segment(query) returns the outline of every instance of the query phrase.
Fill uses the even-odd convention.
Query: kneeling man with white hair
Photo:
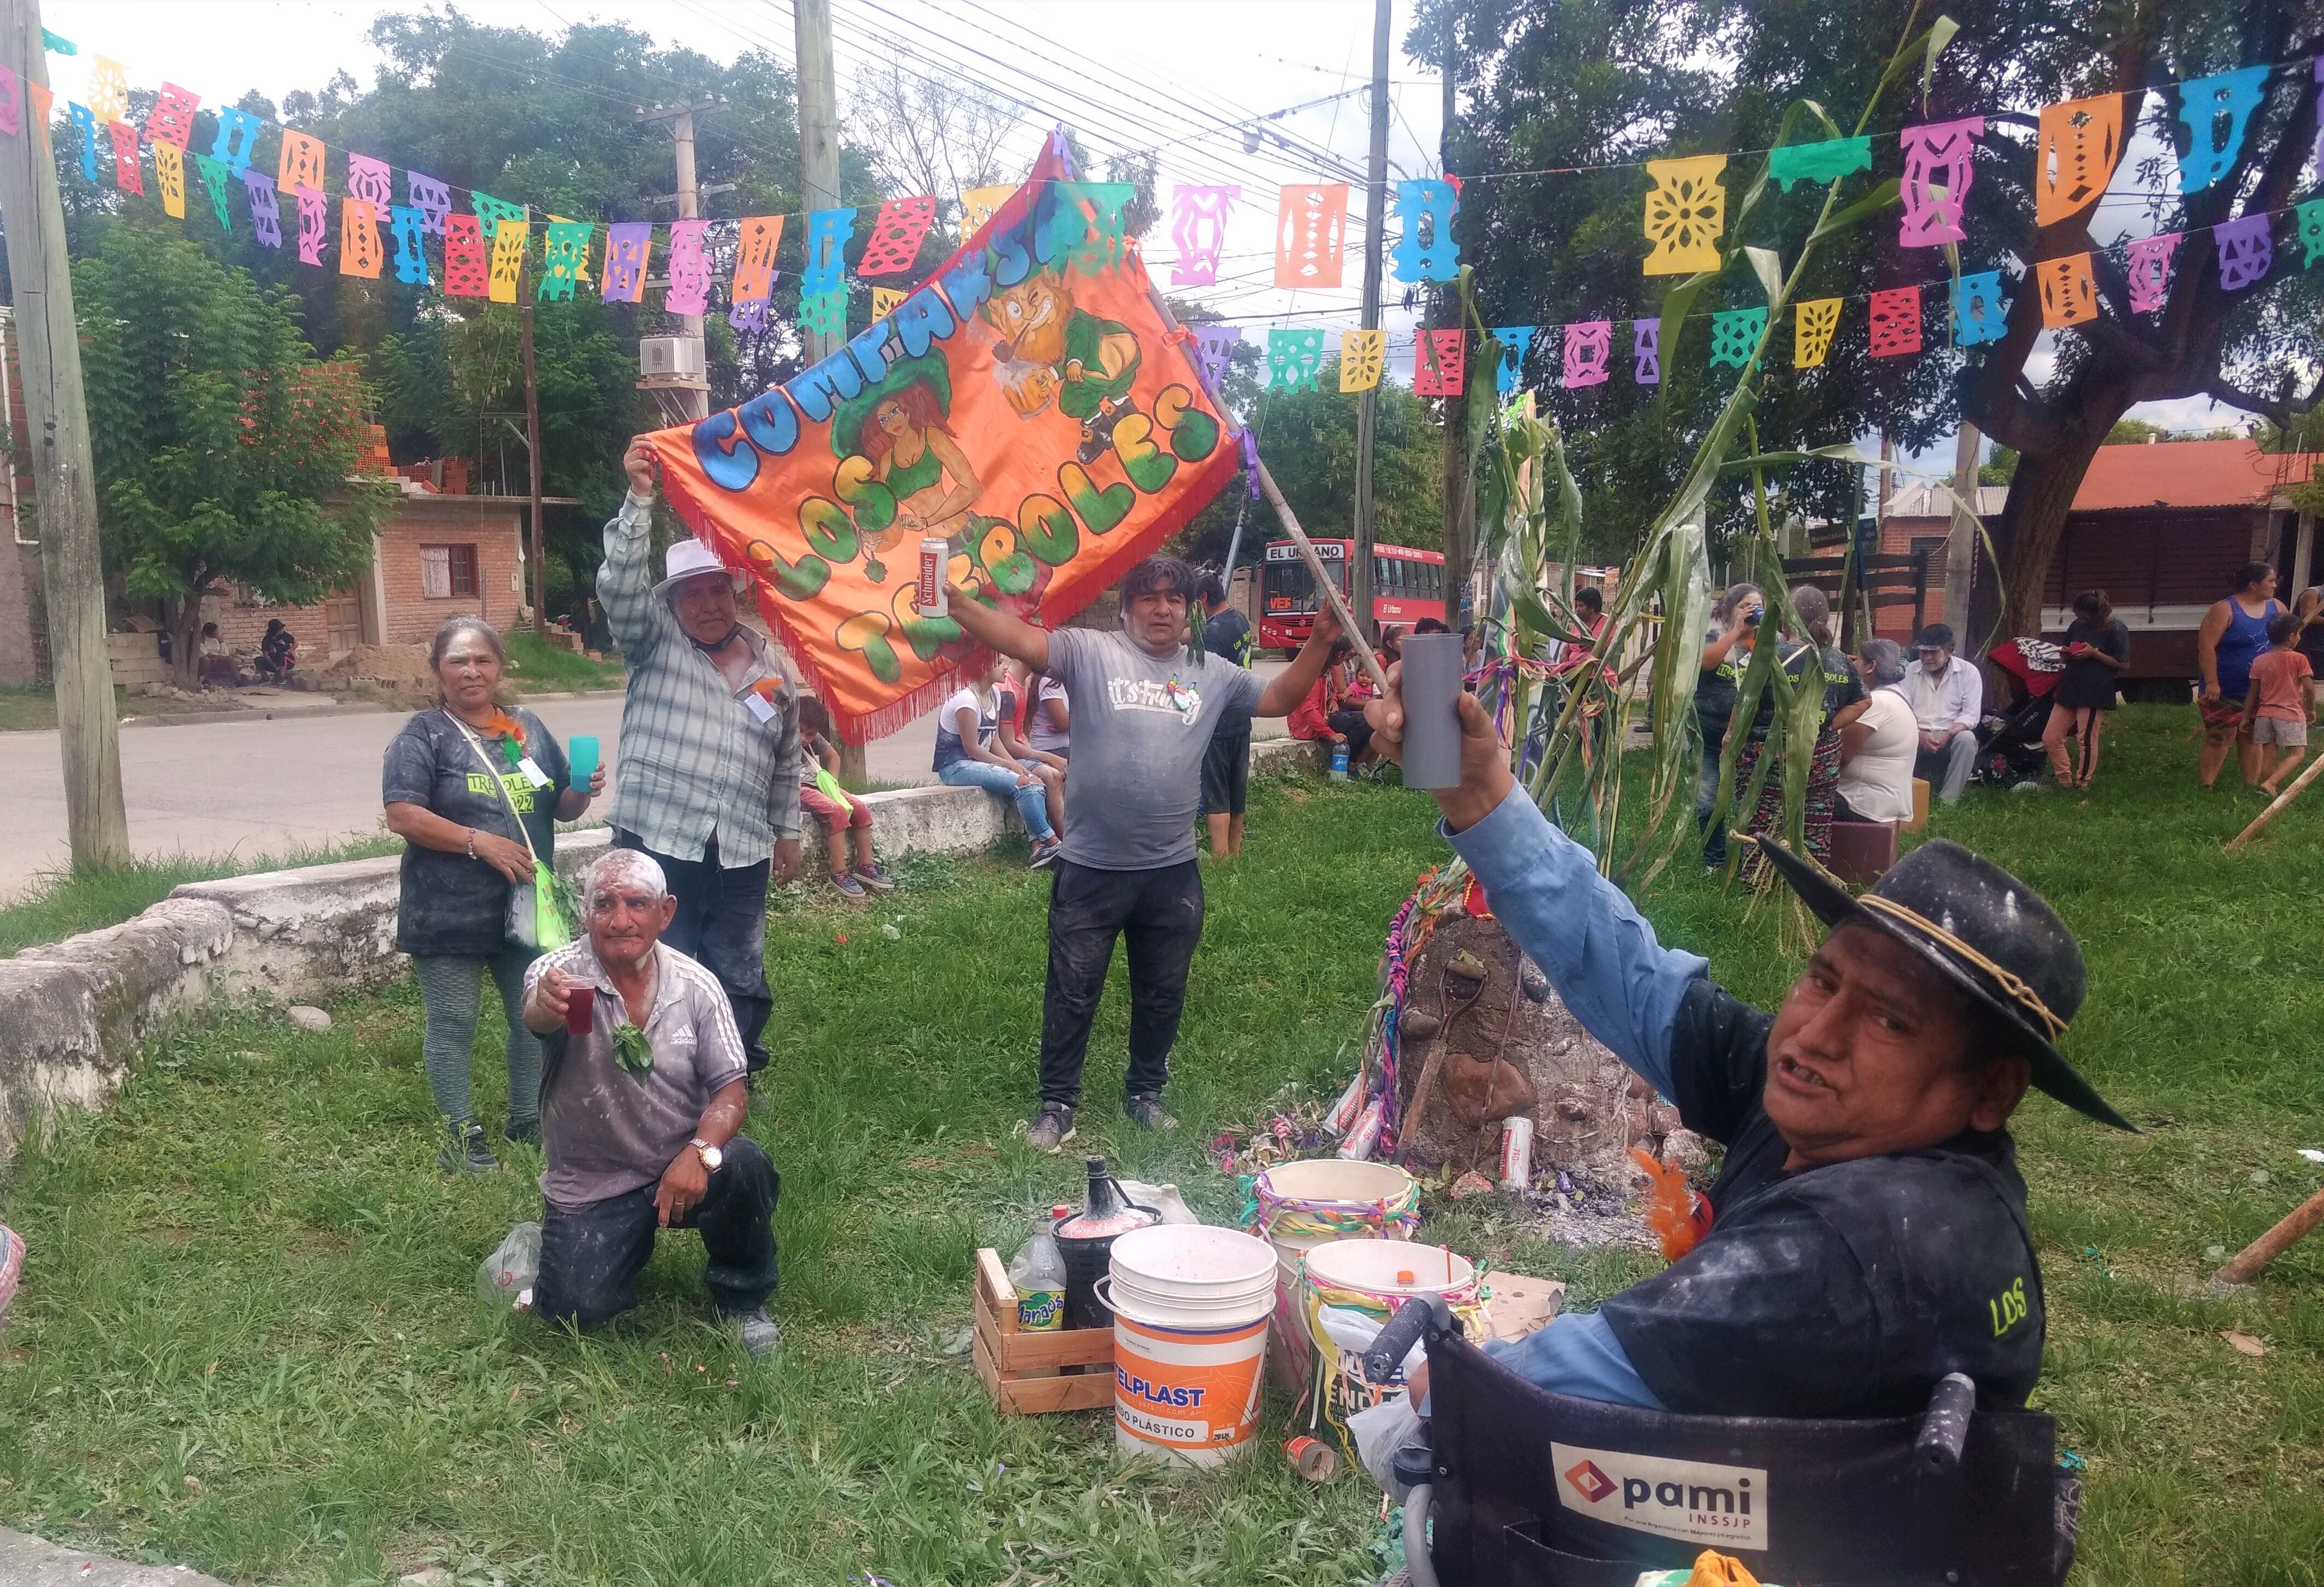
[[[547,1321],[592,1326],[637,1304],[636,1279],[651,1257],[657,1228],[696,1228],[708,1258],[705,1277],[714,1304],[754,1357],[773,1348],[779,1332],[762,1308],[777,1282],[777,1248],[770,1223],[780,1179],[764,1149],[738,1132],[748,1112],[745,1054],[724,989],[700,963],[659,941],[676,908],[659,864],[637,850],[612,850],[591,867],[584,892],[587,935],[536,960],[527,971],[523,1023],[544,1039],[545,1059],[540,1104],[546,1204],[535,1309]],[[585,988],[593,1008],[586,1035],[571,1034],[567,1014]]]

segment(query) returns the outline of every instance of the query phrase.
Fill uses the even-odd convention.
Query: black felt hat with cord
[[[2054,1046],[2085,998],[2083,958],[2073,935],[2052,908],[2024,881],[1961,845],[1941,840],[1928,842],[1895,864],[1860,898],[1827,872],[1773,840],[1751,838],[1814,915],[1830,927],[1846,922],[1871,927],[1904,944],[2023,1037],[2034,1086],[2099,1122],[2137,1132],[2069,1063]]]

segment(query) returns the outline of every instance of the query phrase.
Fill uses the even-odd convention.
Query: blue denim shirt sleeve
[[[1596,1313],[1562,1315],[1538,1331],[1517,1340],[1487,1342],[1484,1352],[1529,1381],[1554,1392],[1598,1401],[1657,1409],[1666,1408],[1635,1370],[1610,1326]]]
[[[1665,1097],[1673,1096],[1672,1034],[1683,997],[1708,965],[1702,956],[1664,947],[1621,890],[1598,873],[1591,853],[1554,827],[1518,786],[1488,816],[1460,834],[1439,827],[1479,879],[1496,918],[1554,984],[1564,1003],[1586,1029]]]

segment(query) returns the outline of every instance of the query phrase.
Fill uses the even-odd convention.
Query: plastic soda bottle
[[[1333,780],[1345,780],[1349,779],[1350,752],[1345,741],[1333,745],[1329,774]]]
[[[1056,1221],[1070,1215],[1070,1209],[1061,1204],[1051,1209],[1051,1223],[1038,1229],[1013,1257],[1007,1273],[1018,1297],[1019,1328],[1025,1331],[1056,1331],[1063,1330],[1066,1272],[1063,1256],[1051,1232]]]

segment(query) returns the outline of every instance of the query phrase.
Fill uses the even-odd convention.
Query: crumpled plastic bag
[[[539,1222],[518,1223],[478,1269],[477,1288],[480,1298],[516,1311],[530,1308],[540,1268],[542,1228]]]
[[[1148,1207],[1159,1213],[1164,1225],[1198,1225],[1201,1221],[1186,1204],[1179,1189],[1175,1184],[1151,1185],[1131,1180],[1122,1180],[1121,1188],[1130,1204]]]
[[[1360,1462],[1379,1488],[1400,1506],[1409,1490],[1395,1481],[1390,1463],[1397,1450],[1418,1439],[1422,1420],[1411,1406],[1409,1394],[1397,1393],[1347,1418],[1347,1431],[1355,1443]]]
[[[1321,1324],[1331,1341],[1350,1356],[1361,1359],[1386,1324],[1364,1313],[1345,1307],[1323,1306],[1316,1308]],[[1400,1365],[1398,1376],[1406,1380],[1426,1360],[1425,1342],[1416,1341]]]

